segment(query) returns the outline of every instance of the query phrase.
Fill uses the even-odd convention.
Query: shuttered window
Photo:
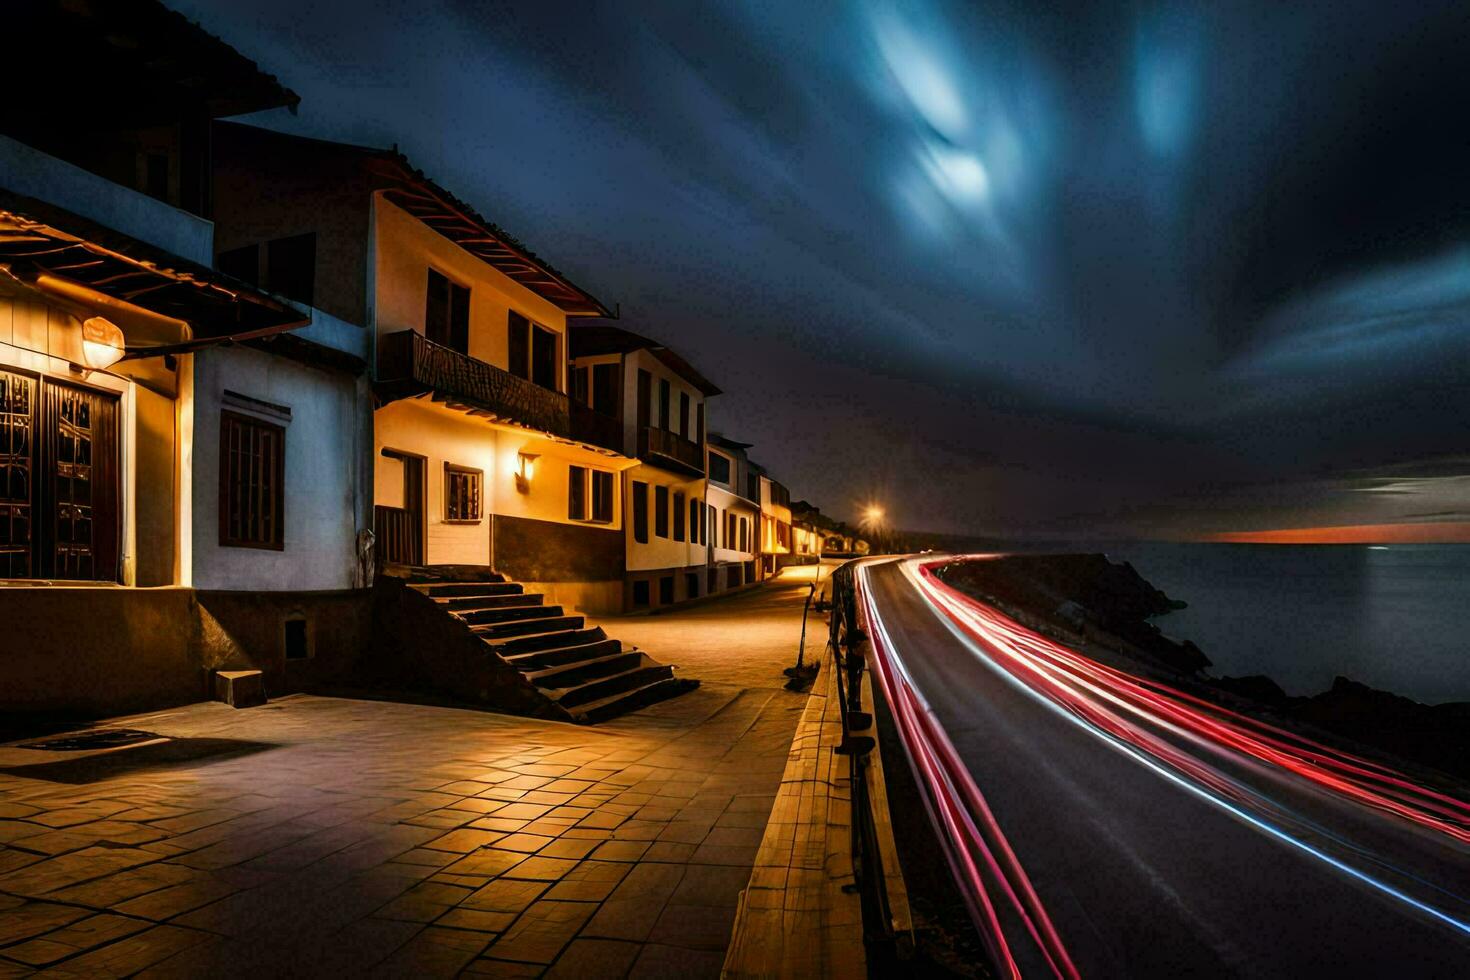
[[[230,412],[221,412],[219,542],[223,546],[284,550],[284,428],[260,420]]]

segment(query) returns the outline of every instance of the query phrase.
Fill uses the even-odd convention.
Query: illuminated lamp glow
[[[108,368],[121,359],[125,352],[125,342],[123,332],[117,325],[102,317],[91,317],[82,322],[83,354],[84,360],[89,367],[100,370]]]
[[[521,452],[517,457],[517,467],[515,473],[515,481],[517,489],[523,493],[529,492],[530,484],[534,477],[538,458],[537,454]]]

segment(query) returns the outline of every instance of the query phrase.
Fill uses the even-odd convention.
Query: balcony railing
[[[652,464],[697,476],[704,475],[704,451],[699,444],[668,430],[647,426],[640,430],[638,453],[639,458]]]
[[[567,395],[541,386],[495,366],[434,343],[412,330],[390,333],[380,338],[377,376],[379,393],[389,400],[430,392],[445,402],[461,405],[495,420],[623,452],[621,427],[617,420],[572,401]]]
[[[421,531],[418,515],[403,508],[376,505],[374,509],[374,524],[376,556],[379,565],[390,563],[415,565],[423,563]]]

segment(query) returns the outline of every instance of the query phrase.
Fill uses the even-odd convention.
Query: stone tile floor
[[[691,694],[594,728],[447,708],[294,695],[245,712],[210,703],[114,721],[167,739],[103,753],[59,753],[0,746],[0,978],[32,974],[61,977],[297,975],[714,976],[720,971],[740,891],[746,887],[806,697],[780,689],[795,648],[806,584],[779,580],[761,589],[673,614],[617,622],[615,631],[708,683]]]

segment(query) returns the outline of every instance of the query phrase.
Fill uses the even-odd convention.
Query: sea
[[[1078,550],[1105,551],[1113,561],[1128,560],[1143,577],[1188,607],[1156,618],[1155,623],[1171,637],[1193,640],[1214,663],[1210,671],[1219,677],[1266,673],[1292,695],[1323,692],[1338,674],[1427,703],[1470,700],[1470,545],[1277,545],[1135,542],[1085,546]]]

